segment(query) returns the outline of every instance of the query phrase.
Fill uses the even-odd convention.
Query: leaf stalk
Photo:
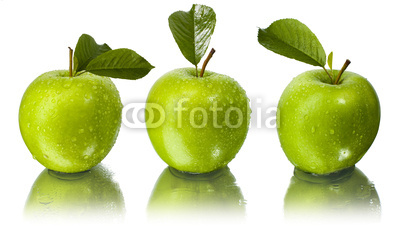
[[[331,83],[333,83],[333,79],[331,75],[329,73],[324,66],[322,67],[329,77],[331,81]]]

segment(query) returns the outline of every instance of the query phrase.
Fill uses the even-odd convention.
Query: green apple
[[[168,72],[156,81],[149,93],[146,106],[147,111],[145,115],[148,134],[156,152],[166,163],[177,170],[194,173],[207,173],[224,167],[233,159],[240,149],[246,137],[250,121],[250,115],[249,100],[244,89],[231,77],[205,70],[203,77],[196,77],[196,68],[182,68]],[[154,111],[155,106],[158,110]]]
[[[116,78],[134,80],[141,78],[148,74],[150,70],[154,68],[148,61],[131,49],[123,48],[113,50],[106,44],[99,45],[95,42],[94,38],[86,34],[82,34],[76,44],[75,53],[69,46],[69,70],[58,70],[45,73],[35,79],[26,90],[22,98],[19,111],[19,124],[22,137],[33,157],[35,159],[47,168],[58,172],[73,173],[85,171],[93,167],[102,161],[110,151],[116,141],[121,124],[122,105],[118,90],[109,77]]]
[[[122,107],[118,91],[110,78],[99,76],[86,72],[70,78],[68,70],[58,70],[45,73],[37,78],[29,85],[22,98],[19,113],[19,125],[23,139],[34,159],[49,169],[61,172],[71,173],[84,171],[93,167],[104,159],[114,145],[120,128]]]
[[[48,219],[61,220],[68,222],[75,221],[80,219],[84,220],[91,219],[95,221],[100,221],[119,220],[123,218],[125,211],[125,207],[124,198],[117,182],[113,180],[111,172],[102,165],[94,166],[90,171],[69,174],[65,173],[61,173],[46,169],[38,176],[32,187],[26,202],[24,212],[25,217],[32,220],[39,220],[48,221]]]
[[[266,48],[276,53],[314,66],[318,66],[323,69],[308,71],[294,78],[286,88],[280,98],[277,111],[277,129],[281,146],[287,157],[295,167],[304,171],[317,174],[326,174],[339,171],[355,165],[365,154],[372,144],[377,134],[380,121],[380,106],[378,97],[372,85],[363,77],[355,73],[345,71],[351,62],[347,59],[340,71],[333,70],[333,51],[327,57],[324,49],[314,33],[305,25],[298,20],[289,18],[275,21],[267,29],[259,29],[258,38],[259,43]],[[324,68],[327,63],[330,70]]]
[[[239,186],[235,183],[236,179],[227,167],[208,173],[195,175],[181,172],[171,167],[167,167],[159,177],[155,185],[149,201],[147,210],[149,217],[154,220],[169,219],[174,219],[179,218],[181,221],[184,217],[192,222],[197,218],[202,220],[206,217],[218,216],[219,218],[223,217],[244,218],[245,214],[245,201]]]
[[[285,218],[303,220],[310,220],[314,221],[318,219],[325,222],[330,219],[336,222],[345,219],[359,219],[362,221],[373,219],[378,220],[380,216],[380,209],[381,207],[379,197],[374,185],[358,168],[352,167],[344,171],[347,173],[342,173],[342,178],[332,180],[327,176],[317,177],[312,174],[308,174],[298,170],[295,171],[295,175],[292,177],[284,199],[284,206]]]
[[[380,104],[376,93],[373,87],[364,77],[352,72],[344,72],[338,84],[332,84],[328,74],[323,70],[312,70],[301,74],[293,79],[284,91],[279,101],[277,115],[278,133],[282,148],[290,162],[297,168],[307,172],[319,174],[325,174],[341,170],[355,165],[365,154],[373,142],[378,131],[380,120]],[[339,74],[335,70],[333,74]]]
[[[249,99],[243,89],[232,77],[204,70],[215,51],[213,47],[203,63],[201,70],[198,69],[198,64],[206,52],[216,24],[216,15],[212,8],[204,5],[193,4],[189,12],[177,11],[170,15],[168,19],[169,26],[173,36],[184,57],[193,64],[195,68],[183,68],[170,71],[155,82],[148,95],[145,116],[147,131],[154,148],[160,157],[170,166],[178,170],[191,173],[208,173],[224,167],[234,158],[240,149],[246,137],[250,121]]]

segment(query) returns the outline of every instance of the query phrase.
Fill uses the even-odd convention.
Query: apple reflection
[[[182,221],[188,221],[192,222],[199,221],[203,223],[208,219],[211,221],[222,220],[225,222],[242,221],[245,216],[245,201],[239,186],[235,183],[236,179],[230,171],[228,167],[206,174],[191,174],[181,172],[171,167],[167,167],[160,175],[155,185],[148,204],[148,216],[151,221],[155,222]]]
[[[68,223],[82,221],[109,222],[115,222],[122,221],[125,211],[124,199],[118,184],[112,178],[112,173],[102,165],[100,164],[88,171],[79,173],[73,173],[69,174],[56,172],[45,168],[37,178],[32,187],[26,202],[24,213],[27,220],[34,221],[60,221]]]
[[[302,221],[323,221],[324,223],[328,221],[341,222],[357,221],[378,222],[380,218],[381,208],[379,197],[374,185],[358,168],[353,167],[344,171],[338,175],[324,176],[317,176],[303,172],[296,169],[294,175],[291,179],[284,201],[284,206],[285,218],[289,220]]]

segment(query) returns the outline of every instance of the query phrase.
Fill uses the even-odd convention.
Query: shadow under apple
[[[99,164],[88,171],[70,174],[57,172],[48,169],[44,169],[37,178],[32,187],[26,202],[24,210],[24,215],[27,220],[32,221],[45,221],[70,223],[86,221],[99,223],[108,222],[117,222],[122,221],[125,213],[125,207],[124,198],[118,183],[112,179],[112,173],[101,164]]]
[[[245,217],[245,200],[233,174],[232,174],[228,166],[210,173],[202,174],[192,174],[179,171],[171,167],[167,167],[160,175],[155,185],[148,203],[148,218],[153,222],[174,222],[174,225],[177,221],[194,223],[199,222],[203,223],[219,221],[227,222],[242,221]]]
[[[295,170],[294,176],[292,177],[284,199],[284,207],[285,219],[292,221],[317,222],[328,223],[326,222],[345,223],[354,221],[359,222],[377,222],[380,220],[381,208],[379,197],[374,185],[358,168],[352,167],[343,171],[340,175],[326,176],[317,176],[303,172],[299,170]]]

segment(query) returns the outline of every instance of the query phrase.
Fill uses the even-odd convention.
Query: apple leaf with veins
[[[85,34],[82,34],[79,39],[76,45],[74,59],[74,73],[76,73],[85,69],[89,62],[95,58],[99,55],[108,51],[112,50],[108,45],[104,43],[105,44],[100,45],[95,42],[94,38],[89,35]]]
[[[331,52],[328,56],[328,65],[332,72],[333,69],[332,65],[333,59],[333,52]]]
[[[154,67],[145,59],[132,50],[124,48],[109,51],[100,55],[93,60],[87,65],[86,70],[97,75],[125,79],[138,79],[143,77],[149,73]]]
[[[144,58],[131,49],[124,48],[112,50],[107,44],[100,45],[89,35],[83,34],[79,39],[75,49],[73,65],[73,72],[71,72],[71,77],[86,71],[97,75],[115,78],[134,80],[141,78],[148,74],[154,67]]]
[[[306,25],[295,19],[281,19],[272,23],[268,28],[262,29],[260,28],[258,32],[258,42],[267,49],[283,56],[297,60],[314,66],[321,66],[331,80],[332,84],[337,84],[340,82],[341,76],[351,62],[347,60],[335,78],[333,78],[333,72],[329,73],[325,67],[327,61],[326,58],[326,54],[321,44],[316,36]],[[328,57],[328,65],[332,70],[332,64],[333,52]]]
[[[178,11],[170,15],[168,19],[170,29],[176,42],[185,58],[194,65],[197,70],[197,65],[207,50],[210,42],[211,36],[214,31],[216,23],[216,15],[212,8],[204,5],[193,4],[191,10],[187,12],[182,11]]]
[[[284,56],[290,58],[312,65],[324,67],[326,63],[326,54],[321,44],[314,33],[305,25],[296,19],[283,19],[273,22],[267,29],[259,29],[258,36],[258,42],[267,49]]]

